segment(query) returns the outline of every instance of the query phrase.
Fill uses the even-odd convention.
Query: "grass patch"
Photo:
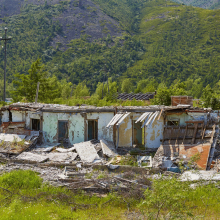
[[[189,182],[181,182],[174,178],[166,179],[161,178],[152,181],[151,189],[141,191],[134,187],[133,190],[128,190],[122,193],[111,193],[102,198],[95,195],[91,196],[81,192],[75,193],[62,187],[54,187],[47,184],[43,183],[41,178],[37,174],[32,171],[28,171],[18,170],[0,175],[0,196],[1,220],[12,219],[63,219],[128,219],[130,214],[133,216],[133,219],[212,219],[218,219],[220,206],[219,199],[220,198],[219,183],[208,183],[198,182],[196,189],[192,188]]]

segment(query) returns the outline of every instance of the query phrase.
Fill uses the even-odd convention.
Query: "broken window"
[[[139,146],[144,145],[144,128],[142,128],[142,122],[137,122],[136,124],[134,119],[133,121],[133,144]]]
[[[40,129],[40,119],[31,119],[32,126],[32,130],[37,131],[41,130]]]
[[[88,120],[88,140],[96,139],[97,141],[98,137],[98,121],[96,120]]]
[[[168,126],[179,126],[179,120],[168,120],[167,123]]]
[[[67,143],[68,141],[68,121],[58,121],[58,142],[63,143]]]

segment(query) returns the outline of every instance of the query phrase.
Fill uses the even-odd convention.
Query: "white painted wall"
[[[157,120],[157,117],[151,126],[145,126],[145,148],[159,148],[161,144],[161,141],[159,140],[163,139],[164,120],[164,119],[161,115],[160,120]]]
[[[98,138],[99,140],[104,139],[108,141],[113,141],[113,127],[109,128],[106,128],[107,125],[114,116],[114,113],[112,112],[103,112],[101,113],[87,113],[87,119],[92,120],[98,120]]]
[[[32,112],[26,112],[25,121],[26,126],[28,129],[32,129],[31,119],[40,119],[40,114],[35,114]]]
[[[145,125],[145,137],[144,135],[145,141],[145,147],[148,148],[159,148],[161,141],[160,141],[163,137],[164,122],[164,118],[162,116],[158,121],[157,118],[151,126],[148,125],[147,128]],[[123,122],[120,126],[119,131],[119,147],[131,147],[132,145],[132,120],[136,120],[144,113],[131,113]],[[116,132],[116,139],[118,142],[118,136]],[[131,119],[132,115],[134,117]]]
[[[66,120],[70,123],[68,123],[69,129],[69,140],[71,144],[82,142],[84,141],[84,117],[81,116],[80,113],[53,113],[43,112],[43,125],[44,137],[47,142],[54,143],[58,141],[58,120]]]
[[[12,122],[21,122],[25,121],[25,112],[23,111],[12,111],[14,110],[11,111],[12,115]]]
[[[2,114],[2,122],[9,122],[9,111],[3,111]]]

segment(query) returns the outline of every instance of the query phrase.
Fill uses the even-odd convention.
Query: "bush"
[[[32,189],[41,187],[42,183],[42,179],[34,172],[30,170],[19,170],[17,171],[11,171],[10,173],[6,173],[1,176],[0,177],[0,186],[7,188],[14,189]]]

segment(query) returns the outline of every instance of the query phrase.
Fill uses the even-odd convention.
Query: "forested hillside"
[[[48,77],[55,76],[60,80],[65,79],[75,85],[83,81],[90,90],[90,94],[95,91],[97,84],[111,77],[117,84],[120,92],[122,82],[129,77],[131,91],[137,91],[153,92],[160,83],[169,86],[179,81],[184,82],[189,95],[199,98],[202,93],[202,89],[209,84],[212,88],[220,79],[220,10],[210,10],[192,7],[163,0],[72,0],[66,1],[52,0],[44,1],[0,0],[1,6],[1,17],[0,26],[2,36],[5,25],[9,28],[8,33],[13,37],[8,46],[8,89],[13,90],[12,82],[15,73],[26,74],[32,62],[40,57],[48,73]],[[3,74],[4,57],[3,48],[0,49],[0,86]],[[139,83],[142,79],[146,81],[141,88]],[[152,85],[150,88],[147,83]]]

